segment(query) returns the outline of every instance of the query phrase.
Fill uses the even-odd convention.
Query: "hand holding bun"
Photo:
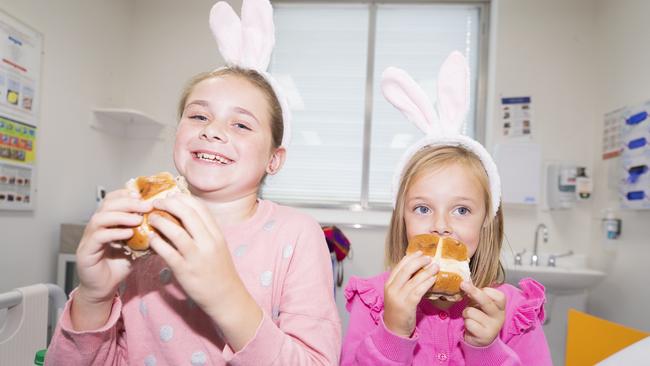
[[[166,171],[152,176],[142,176],[129,180],[126,184],[126,188],[133,192],[137,192],[142,200],[147,201],[152,201],[156,199],[161,199],[178,192],[189,194],[185,180],[182,176],[175,177]],[[150,253],[149,242],[149,234],[152,232],[157,232],[148,222],[148,216],[152,213],[162,216],[180,225],[182,224],[172,215],[164,211],[155,209],[152,211],[144,214],[142,223],[137,227],[133,228],[133,236],[125,242],[124,248],[127,255],[129,255],[134,259]]]
[[[432,258],[432,263],[438,264],[439,270],[435,283],[425,296],[432,300],[443,298],[449,301],[459,301],[462,297],[460,286],[461,282],[466,281],[471,281],[471,275],[469,265],[469,258],[467,248],[464,244],[450,237],[440,237],[436,235],[428,234],[422,234],[411,237],[405,254],[409,254],[420,250],[423,254]]]

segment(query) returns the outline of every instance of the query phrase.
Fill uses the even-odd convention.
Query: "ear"
[[[286,156],[286,149],[281,146],[274,151],[267,165],[266,169],[266,173],[270,175],[276,174],[282,167],[284,163]]]
[[[266,70],[268,67],[275,40],[274,34],[275,34],[273,19],[273,8],[268,0],[243,0],[241,20],[242,24],[242,65],[258,70]]]
[[[430,100],[422,88],[403,70],[393,67],[389,67],[382,73],[381,88],[382,92],[385,98],[421,130],[427,134],[433,131],[434,113]]]
[[[223,1],[220,1],[213,6],[210,12],[210,20],[209,18],[210,27],[215,38],[220,52],[227,64],[238,64],[241,58],[242,34],[242,26],[239,18],[230,5]]]
[[[457,134],[461,132],[462,125],[469,109],[469,68],[465,58],[459,51],[453,51],[447,58],[441,67],[438,78],[437,107],[442,127],[447,133]]]

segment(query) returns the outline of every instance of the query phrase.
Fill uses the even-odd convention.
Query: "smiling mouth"
[[[218,154],[213,154],[202,152],[192,152],[192,156],[197,159],[202,161],[214,163],[218,163],[222,165],[227,165],[233,163],[234,161],[222,155]]]

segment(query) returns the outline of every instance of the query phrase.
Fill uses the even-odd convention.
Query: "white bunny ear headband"
[[[470,151],[479,157],[488,175],[491,193],[492,215],[496,215],[500,205],[501,195],[500,179],[496,165],[488,152],[480,143],[461,133],[461,129],[466,115],[469,109],[469,68],[465,57],[457,51],[450,54],[441,67],[438,75],[436,112],[424,90],[403,70],[392,67],[387,68],[382,75],[381,87],[384,97],[421,130],[425,133],[424,137],[407,149],[400,161],[393,179],[393,205],[395,205],[400,182],[403,175],[405,166],[415,153],[426,146],[459,146]]]
[[[243,0],[240,19],[228,3],[221,1],[217,3],[211,9],[209,22],[213,34],[216,39],[220,53],[228,65],[256,71],[263,76],[271,86],[281,106],[284,131],[281,146],[287,148],[290,140],[291,132],[290,124],[291,120],[291,115],[288,102],[278,83],[267,71],[275,41],[273,17],[273,10],[269,0]]]

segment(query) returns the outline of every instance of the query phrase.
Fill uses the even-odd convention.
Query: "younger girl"
[[[77,252],[77,266],[80,284],[71,296],[47,354],[47,365],[337,365],[340,348],[340,325],[333,296],[330,258],[321,228],[313,219],[294,210],[257,198],[264,175],[277,173],[284,161],[288,123],[288,112],[270,76],[264,72],[269,58],[255,54],[259,47],[235,47],[222,37],[245,42],[255,24],[255,42],[273,35],[270,3],[258,0],[253,4],[244,0],[241,20],[247,24],[245,37],[233,36],[239,20],[226,4],[217,4],[213,9],[212,20],[223,56],[231,66],[200,75],[192,81],[183,95],[180,106],[180,118],[174,146],[174,161],[178,170],[187,180],[192,196],[182,194],[154,202],[152,206],[171,213],[182,222],[183,228],[159,216],[151,216],[150,221],[165,237],[151,236],[151,245],[157,254],[131,261],[111,250],[110,242],[128,239],[142,219],[139,213],[149,212],[153,207],[126,190],[111,192],[88,224]],[[227,36],[219,32],[224,24],[229,26]]]
[[[458,53],[452,53],[441,69],[438,82],[438,109],[441,120],[433,121],[434,112],[426,95],[406,73],[394,68],[387,69],[383,76],[382,89],[387,99],[426,132],[427,136],[408,150],[396,175],[397,189],[395,205],[387,238],[387,262],[392,270],[370,279],[352,278],[345,291],[351,319],[342,351],[342,365],[551,365],[548,347],[542,328],[544,296],[544,287],[530,278],[520,281],[521,290],[503,283],[504,275],[499,259],[503,232],[503,218],[500,206],[500,190],[497,170],[489,154],[479,143],[458,133],[468,105],[467,68],[464,57]],[[424,233],[451,237],[467,244],[473,282],[465,282],[460,286],[466,295],[460,302],[422,299],[434,282],[438,267],[419,251],[405,256],[408,238]]]

